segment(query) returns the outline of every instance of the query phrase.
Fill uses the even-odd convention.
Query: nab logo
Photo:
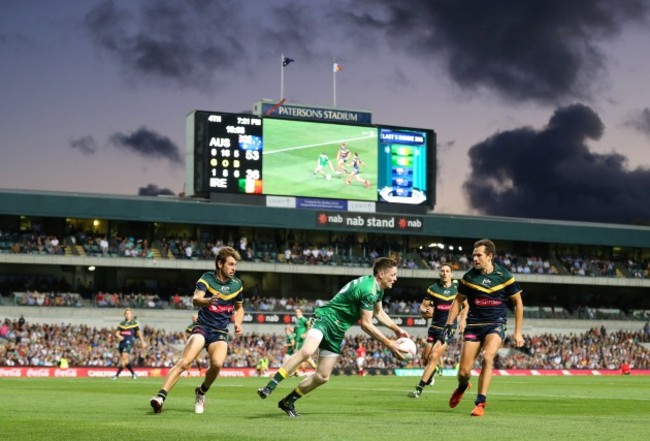
[[[482,285],[486,286],[490,286],[491,284],[491,280],[486,278],[484,278],[482,282]]]

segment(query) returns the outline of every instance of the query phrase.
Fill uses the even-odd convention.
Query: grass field
[[[302,121],[298,125],[295,121],[270,119],[264,123],[264,154],[263,159],[264,177],[263,190],[265,194],[344,199],[377,200],[377,134],[376,129],[360,126],[310,123]],[[313,173],[319,155],[325,151],[336,171],[336,155],[342,142],[346,143],[351,152],[346,167],[351,170],[352,153],[357,152],[366,165],[360,168],[360,176],[370,181],[370,188],[365,188],[363,184],[354,181],[349,185],[345,185],[345,175],[335,175],[326,165],[326,173],[331,174],[332,180],[326,180],[321,176],[314,177]]]
[[[296,408],[304,415],[292,420],[277,408],[277,402],[297,384],[298,378],[287,379],[270,398],[263,401],[255,393],[267,381],[257,378],[219,378],[208,395],[205,414],[193,414],[193,389],[199,381],[183,377],[169,396],[162,414],[154,416],[148,400],[160,387],[161,379],[149,378],[112,380],[95,378],[79,379],[0,379],[0,439],[7,440],[214,440],[333,440],[337,441],[392,440],[646,440],[650,434],[650,377],[635,376],[625,377],[497,377],[493,381],[485,418],[469,417],[476,391],[470,391],[456,409],[448,409],[447,401],[456,381],[451,377],[438,377],[434,386],[427,388],[420,399],[409,399],[406,394],[418,380],[413,377],[349,377],[341,376],[297,402]]]

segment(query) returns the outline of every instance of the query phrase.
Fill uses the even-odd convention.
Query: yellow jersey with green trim
[[[442,328],[445,326],[454,300],[458,292],[457,287],[453,284],[448,287],[444,287],[438,282],[428,287],[425,299],[429,301],[429,306],[433,307],[434,311],[430,326]]]
[[[211,271],[203,274],[196,284],[196,289],[205,293],[204,298],[218,297],[218,301],[207,306],[200,308],[198,312],[198,324],[214,329],[227,330],[228,326],[231,320],[235,304],[243,302],[243,284],[237,277],[233,277],[224,282],[220,281],[216,276],[215,272]]]
[[[484,275],[480,270],[472,269],[465,274],[459,283],[458,290],[459,294],[466,296],[469,304],[469,310],[466,322],[468,326],[487,324],[505,324],[507,320],[507,303],[511,297],[521,292],[521,288],[510,272],[498,264],[494,264],[493,272]]]

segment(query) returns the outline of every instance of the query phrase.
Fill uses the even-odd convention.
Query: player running
[[[444,354],[448,348],[448,344],[443,342],[443,334],[451,306],[457,294],[457,287],[452,283],[453,272],[451,266],[447,264],[443,264],[440,269],[440,280],[429,287],[420,308],[421,316],[426,319],[432,319],[428,332],[427,340],[422,352],[421,360],[425,367],[420,380],[414,391],[409,392],[408,396],[412,398],[419,398],[425,386],[434,384],[434,375]],[[457,320],[459,330],[463,333],[468,307],[466,300]]]
[[[291,392],[278,402],[278,407],[290,417],[300,416],[295,407],[295,401],[327,382],[335,366],[341,351],[341,345],[347,330],[360,321],[361,328],[370,336],[380,342],[400,360],[405,359],[395,341],[388,339],[373,323],[373,318],[393,331],[397,337],[407,337],[408,333],[401,329],[388,315],[382,307],[383,291],[392,287],[397,277],[397,260],[383,257],[375,260],[373,267],[373,275],[363,276],[349,282],[325,305],[316,309],[311,327],[308,332],[303,347],[282,365],[265,387],[258,389],[258,395],[263,399],[267,398],[283,380],[290,376],[303,362],[318,350],[318,362],[315,374],[306,378]]]
[[[487,238],[475,242],[472,256],[474,268],[467,272],[462,278],[458,288],[458,294],[452,306],[445,328],[443,341],[448,342],[453,335],[452,323],[460,309],[463,301],[467,299],[470,305],[467,317],[467,324],[463,334],[464,339],[462,347],[458,373],[458,386],[453,392],[449,402],[450,408],[455,408],[460,402],[464,394],[470,387],[471,372],[481,351],[483,355],[478,384],[478,393],[471,416],[484,416],[488,390],[490,385],[495,356],[505,336],[507,317],[507,302],[514,306],[515,325],[513,341],[515,347],[521,347],[525,343],[522,336],[523,314],[523,303],[521,297],[521,289],[511,274],[503,267],[493,261],[496,251],[494,243]]]
[[[235,275],[237,263],[240,259],[239,253],[231,247],[223,247],[215,257],[215,271],[205,272],[197,282],[192,301],[194,306],[200,308],[198,314],[198,322],[192,330],[181,357],[169,371],[160,390],[149,402],[156,414],[160,414],[168,394],[180,378],[183,372],[187,371],[202,349],[206,347],[210,360],[210,365],[206,372],[203,383],[195,389],[195,413],[200,414],[204,412],[205,396],[213,382],[217,379],[226,359],[229,339],[228,326],[233,318],[235,335],[239,336],[243,333],[242,324],[244,316],[243,301],[243,284]]]
[[[329,165],[329,167],[334,175],[336,173],[334,168],[326,153],[322,152],[317,159],[316,166],[313,172],[313,175],[321,174],[326,180],[328,176],[325,171],[325,166]]]
[[[346,179],[346,185],[349,185],[353,179],[364,184],[366,188],[370,188],[370,182],[360,177],[360,167],[366,165],[365,162],[360,159],[359,154],[355,151],[352,161],[352,166],[353,170],[349,178]]]
[[[339,174],[343,173],[348,174],[349,172],[345,166],[349,158],[350,152],[348,148],[345,143],[341,143],[340,147],[337,153],[336,159],[337,163],[337,173]]]
[[[134,346],[134,342],[136,335],[140,340],[143,350],[147,345],[138,324],[137,320],[133,316],[133,311],[129,308],[125,308],[124,315],[125,320],[119,323],[116,335],[119,341],[118,348],[120,356],[119,366],[117,371],[112,380],[117,380],[125,366],[129,370],[133,379],[138,378],[132,367],[130,360],[130,355]]]

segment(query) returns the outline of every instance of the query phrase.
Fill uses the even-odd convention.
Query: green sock
[[[285,369],[281,367],[274,375],[272,379],[269,382],[266,387],[270,389],[270,390],[274,390],[280,382],[287,378],[288,374],[288,373]]]

